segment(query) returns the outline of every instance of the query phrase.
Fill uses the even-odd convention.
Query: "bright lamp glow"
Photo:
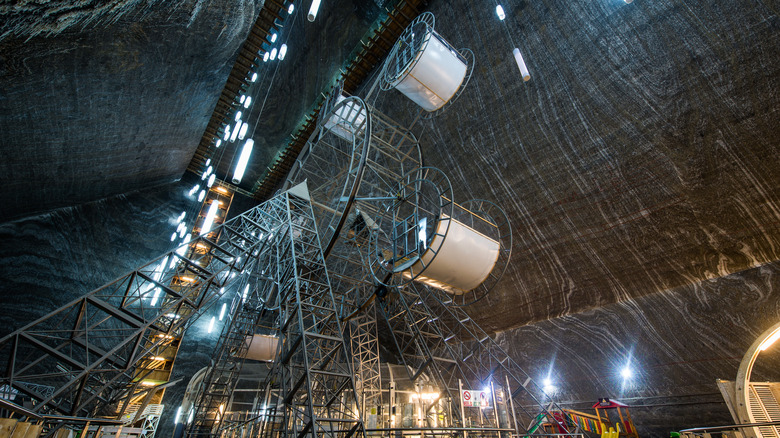
[[[207,187],[211,187],[215,181],[216,176],[215,174],[211,174],[207,182]]]
[[[237,123],[236,124],[233,129],[230,139],[231,142],[235,142],[236,138],[237,139],[242,122],[243,121],[239,120],[235,122]]]
[[[277,49],[275,48],[273,48],[270,54],[270,60],[275,60],[277,55]]]
[[[242,116],[242,112],[241,111],[237,111],[235,117],[234,121],[238,121],[240,120]]]
[[[219,321],[222,321],[224,317],[226,310],[226,303],[223,303],[223,304],[220,311],[219,317]]]
[[[244,174],[249,159],[252,152],[254,142],[251,138],[246,141],[244,145],[233,176],[232,180],[233,184],[239,184]]]
[[[174,241],[176,239],[177,235],[177,233],[175,232],[171,235],[171,239],[169,240]]]
[[[175,253],[181,257],[184,257],[184,253],[185,254],[188,247],[187,245],[191,240],[191,236],[192,235],[188,234],[184,237],[183,243],[180,247],[176,249]]]
[[[166,256],[160,263],[157,268],[154,272],[153,277],[154,282],[159,283],[162,277],[169,260],[169,256]],[[156,305],[157,301],[158,301],[160,292],[161,292],[159,287],[155,287],[153,295],[151,299],[150,304],[152,306]]]
[[[780,340],[780,329],[776,331],[769,337],[760,344],[759,349],[760,351],[764,351],[774,344],[779,338]]]
[[[230,137],[231,134],[229,125],[226,125],[224,129],[224,135],[223,140],[227,141]]]
[[[292,14],[294,10],[294,5],[295,4],[291,3],[288,8],[288,14]]]
[[[273,32],[275,33],[272,33],[271,39],[271,43],[274,43],[277,39],[277,33]]]
[[[263,57],[263,61],[266,62],[268,61],[270,54],[269,56],[269,52],[265,52],[264,56]]]
[[[633,371],[627,364],[620,372],[622,378],[625,379],[630,379],[633,375]]]
[[[246,96],[242,94],[240,97],[239,102],[241,104],[243,104],[246,98]]]
[[[181,405],[177,410],[175,416],[174,420],[174,424],[178,424],[182,409]]]
[[[247,130],[248,130],[248,125],[247,123],[243,123],[239,131],[238,138],[238,139],[242,140],[245,138]]]
[[[192,196],[192,195],[201,187],[197,184],[193,186],[189,192],[188,195]]]
[[[198,202],[202,202],[205,197],[206,193],[206,191],[202,189],[198,196]]]
[[[252,101],[252,97],[251,96],[247,96],[246,101],[244,103],[244,108],[249,108],[250,105]]]
[[[500,20],[502,21],[506,18],[503,7],[500,4],[496,6],[496,13],[499,19]]]
[[[219,148],[221,146],[222,140],[220,139],[218,139],[215,145],[216,148]]]
[[[206,160],[205,165],[209,166],[211,162],[211,159],[210,158]]]
[[[242,297],[242,302],[245,302],[247,298],[248,294],[248,293],[250,286],[251,285],[247,284],[243,292]]]
[[[286,44],[282,44],[282,45],[280,48],[278,56],[279,60],[283,60],[287,52],[287,46]]]
[[[522,76],[523,81],[530,81],[530,75],[523,58],[520,52],[519,48],[514,48],[513,53],[517,64]]]
[[[250,80],[252,82],[256,82],[258,76],[257,73],[253,73],[253,74]]]
[[[212,317],[209,323],[208,328],[208,333],[212,333],[213,329],[214,329],[215,321],[215,317]]]
[[[307,16],[308,21],[312,22],[315,21],[321,1],[322,0],[313,0],[312,2],[309,10]]]
[[[210,232],[217,214],[219,205],[219,201],[215,199],[216,200],[212,200],[201,228],[201,235],[204,235]]]

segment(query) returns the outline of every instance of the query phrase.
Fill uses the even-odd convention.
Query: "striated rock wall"
[[[536,323],[499,333],[496,340],[539,382],[549,376],[555,389],[555,398],[563,407],[592,412],[591,406],[600,397],[614,398],[633,406],[631,413],[641,436],[668,436],[669,431],[690,427],[734,424],[715,382],[716,379],[734,380],[741,360],[747,349],[760,334],[777,322],[780,315],[780,261],[734,274],[565,316]],[[761,354],[755,364],[752,381],[779,381],[780,347],[774,347]],[[619,373],[629,363],[635,374],[633,378],[626,380]]]
[[[176,2],[150,2],[128,1],[96,2],[76,0],[52,2],[20,2],[0,8],[0,66],[0,150],[5,158],[0,163],[0,173],[5,176],[0,198],[0,221],[78,204],[178,180],[183,175],[209,119],[238,51],[257,15],[260,1],[193,0]]]
[[[506,276],[489,298],[473,306],[472,312],[489,330],[503,330],[530,322],[561,316],[735,273],[780,259],[780,147],[778,96],[780,87],[780,21],[775,0],[744,5],[713,0],[690,5],[674,1],[604,1],[580,2],[553,0],[541,2],[506,2],[507,18],[502,24],[491,7],[466,1],[432,2],[437,30],[456,47],[471,47],[476,56],[473,78],[459,99],[441,115],[416,125],[426,164],[442,168],[452,180],[456,202],[482,196],[505,207],[514,228],[513,260]],[[383,93],[377,104],[401,120],[412,121],[418,109],[398,91]],[[523,51],[532,79],[523,83],[511,52],[515,44]]]

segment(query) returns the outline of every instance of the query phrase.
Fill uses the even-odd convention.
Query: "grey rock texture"
[[[508,351],[541,382],[551,368],[564,405],[588,410],[598,397],[614,397],[639,406],[633,413],[641,436],[668,436],[669,430],[733,422],[715,384],[715,378],[734,379],[741,357],[757,335],[779,320],[777,262],[780,257],[780,194],[778,91],[780,83],[778,2],[641,2],[502,1],[508,19],[499,23],[492,7],[465,1],[432,2],[437,30],[456,47],[471,47],[476,57],[474,75],[459,100],[439,116],[416,125],[426,163],[448,172],[458,201],[483,197],[505,207],[514,228],[512,261],[506,275],[489,296],[468,310],[485,329],[496,332]],[[418,108],[393,90],[378,99],[378,106],[398,119],[412,122]],[[760,361],[767,366],[757,379],[778,379],[778,355],[769,354]],[[532,78],[524,84],[510,51],[521,48]],[[639,376],[624,386],[617,372],[631,356]]]
[[[144,191],[119,196],[75,207],[59,209],[45,214],[0,224],[0,294],[3,304],[0,314],[0,338],[11,332],[66,303],[127,273],[174,247],[169,238],[177,226],[176,219],[183,210],[191,219],[194,215],[192,203],[184,195],[191,185],[188,181],[167,184]]]
[[[715,383],[716,379],[734,380],[742,357],[757,336],[777,322],[780,311],[780,263],[775,262],[734,274],[672,289],[664,292],[630,299],[581,312],[527,325],[497,334],[497,340],[539,383],[548,375],[556,388],[555,397],[562,406],[588,412],[599,397],[610,397],[635,406],[631,413],[641,436],[668,436],[669,431],[690,427],[734,423]],[[752,379],[756,381],[777,380],[780,349],[774,348],[761,354],[756,363]],[[625,381],[619,372],[629,363],[636,375]]]
[[[110,12],[102,2],[65,1],[39,5],[4,6],[0,11],[3,38],[0,43],[0,148],[5,158],[0,163],[0,174],[4,175],[4,189],[0,194],[0,220],[8,220],[61,207],[70,206],[181,179],[194,152],[239,49],[259,10],[257,1],[190,1],[174,2],[115,1]]]

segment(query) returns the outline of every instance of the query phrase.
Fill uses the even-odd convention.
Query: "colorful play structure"
[[[602,398],[592,406],[596,415],[570,409],[565,409],[550,412],[551,418],[540,419],[541,425],[546,433],[554,434],[559,433],[563,434],[575,432],[575,427],[577,432],[584,432],[589,435],[604,438],[639,438],[629,411],[629,406],[623,403],[606,398]],[[566,428],[567,423],[570,427]],[[612,418],[609,417],[612,412]]]

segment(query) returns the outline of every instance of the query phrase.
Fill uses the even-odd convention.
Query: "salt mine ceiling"
[[[469,310],[487,330],[501,330],[724,276],[777,260],[780,255],[780,170],[778,162],[778,90],[780,86],[780,37],[776,1],[750,3],[707,1],[694,6],[671,0],[505,2],[507,20],[498,22],[493,8],[466,0],[434,1],[425,7],[436,15],[436,29],[457,47],[469,47],[475,54],[475,73],[461,97],[443,114],[415,125],[427,165],[439,167],[450,176],[457,201],[485,197],[506,209],[514,227],[512,264],[497,289]],[[59,2],[59,10],[0,11],[7,19],[0,32],[0,118],[3,188],[0,192],[0,218],[7,221],[150,188],[183,178],[239,51],[263,3],[255,1],[192,1],[175,2],[114,1],[112,10],[76,8],[81,2]],[[380,15],[391,2],[341,0],[324,2],[317,22],[309,23],[302,16],[284,25],[290,52],[284,60],[261,66],[260,80],[268,91],[252,114],[257,121],[254,139],[258,147],[241,188],[250,191]],[[417,111],[399,92],[383,92],[375,103],[403,124],[410,123]],[[515,45],[523,51],[532,79],[523,83],[511,54]],[[216,174],[227,180],[236,154],[227,150]]]

